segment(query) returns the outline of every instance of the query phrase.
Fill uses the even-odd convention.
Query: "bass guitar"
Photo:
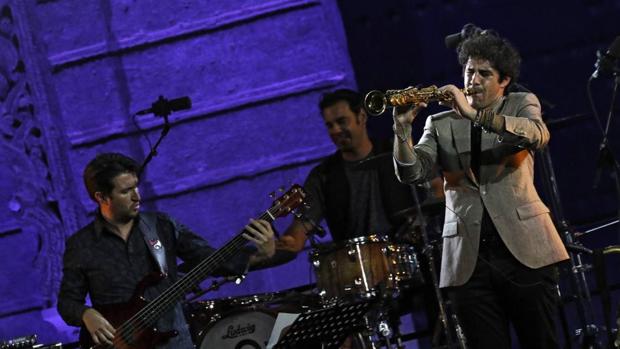
[[[163,279],[166,276],[160,273],[147,275],[137,286],[133,296],[129,302],[93,307],[98,311],[117,329],[112,345],[104,344],[96,345],[92,340],[90,333],[83,327],[80,333],[79,343],[81,348],[101,349],[107,348],[122,349],[150,349],[176,335],[176,331],[160,332],[154,328],[156,321],[166,312],[173,308],[184,295],[209,276],[225,262],[234,256],[248,241],[242,236],[245,230],[243,230],[222,247],[201,262],[194,268],[168,288],[152,301],[146,302],[144,295],[145,289]],[[293,185],[289,190],[276,200],[272,206],[258,218],[271,222],[277,218],[285,216],[302,204],[305,194],[302,188],[298,185]]]

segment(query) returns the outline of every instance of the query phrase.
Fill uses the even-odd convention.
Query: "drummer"
[[[392,142],[388,140],[382,142],[370,139],[367,130],[367,115],[363,107],[363,98],[361,94],[347,89],[340,89],[323,95],[319,103],[319,107],[329,136],[337,149],[311,170],[304,184],[307,206],[301,217],[295,219],[276,243],[276,253],[269,265],[280,264],[290,261],[304,248],[308,234],[313,232],[323,220],[327,223],[332,239],[336,243],[373,234],[388,236],[394,242],[397,235],[411,236],[411,223],[416,219],[412,215],[414,204],[411,189],[398,181],[393,171],[392,156]],[[435,322],[437,312],[433,289],[428,283],[417,290],[423,296],[423,307],[426,314],[426,328],[430,328]],[[400,315],[413,310],[415,296],[410,293],[403,293],[398,306]],[[428,270],[424,262],[425,258],[420,255],[421,273],[427,278]],[[433,195],[426,195],[427,190],[418,190],[419,200],[431,199]],[[396,312],[391,320],[395,324],[399,320]]]
[[[397,213],[414,206],[410,188],[398,181],[393,172],[392,166],[391,143],[371,141],[367,129],[367,115],[363,107],[363,98],[361,94],[347,89],[341,89],[323,95],[319,103],[319,107],[328,133],[337,150],[312,169],[305,182],[304,187],[306,191],[308,208],[304,210],[302,218],[296,218],[276,243],[278,264],[291,260],[304,248],[308,233],[313,231],[324,218],[334,241],[338,242],[371,234],[386,235],[392,237],[406,217]]]

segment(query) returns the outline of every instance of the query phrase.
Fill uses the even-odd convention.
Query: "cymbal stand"
[[[434,249],[429,240],[428,236],[426,220],[423,214],[417,189],[413,183],[409,186],[415,204],[417,215],[419,219],[420,229],[423,245],[423,252],[427,259],[431,280],[437,299],[439,311],[438,318],[441,323],[443,332],[446,340],[446,346],[443,348],[455,348],[465,349],[467,348],[465,336],[462,331],[456,315],[452,312],[451,320],[447,317],[447,304],[439,287],[438,276],[435,265]],[[453,342],[453,332],[457,337],[457,342]],[[450,325],[451,321],[454,326],[454,328]]]
[[[368,313],[364,316],[365,330],[359,333],[357,338],[358,342],[358,346],[364,349],[378,349],[384,347],[390,349],[395,345],[397,349],[404,349],[398,329],[398,324],[392,323],[391,312],[391,305],[389,302],[389,296],[380,290],[377,296],[378,302],[374,304]]]
[[[379,301],[375,307],[371,322],[374,326],[373,330],[376,334],[377,339],[377,343],[384,342],[386,348],[390,348],[394,345],[396,349],[405,349],[399,328],[400,324],[400,319],[396,311],[396,306],[397,294],[392,290],[387,290],[383,287],[380,286],[378,292],[377,297]]]
[[[194,295],[184,301],[187,303],[190,303],[198,299],[208,292],[215,291],[219,289],[223,285],[227,283],[233,282],[238,285],[245,279],[246,275],[239,275],[235,276],[229,276],[222,278],[218,280],[214,280],[208,288],[202,289],[198,286],[194,293]]]
[[[592,301],[585,273],[591,267],[583,263],[581,255],[580,243],[575,241],[574,235],[565,219],[558,189],[552,161],[548,147],[546,147],[539,151],[542,159],[542,178],[546,185],[547,191],[550,197],[550,203],[552,214],[565,246],[574,248],[567,248],[569,253],[570,273],[572,277],[570,278],[571,286],[576,293],[575,302],[577,309],[577,314],[582,328],[576,330],[575,334],[579,336],[581,340],[581,348],[587,349],[602,348],[597,336],[599,332],[598,328],[594,323],[594,317],[592,309]],[[567,348],[571,348],[571,338],[569,337],[566,344]],[[558,286],[558,294],[560,291]]]
[[[610,128],[614,115],[614,109],[616,98],[620,84],[620,68],[613,67],[613,73],[614,81],[610,105],[606,122],[604,129],[592,98],[590,83],[591,84],[593,77],[588,80],[587,90],[592,110],[594,114],[596,122],[602,133],[602,139],[600,144],[596,171],[593,185],[593,189],[597,189],[601,175],[604,169],[610,169],[614,181],[617,197],[620,203],[620,164],[614,155],[609,144],[609,134]],[[620,219],[620,205],[618,205],[617,217]],[[620,239],[620,224],[618,230],[618,239]],[[617,36],[616,42],[620,41],[620,36]]]

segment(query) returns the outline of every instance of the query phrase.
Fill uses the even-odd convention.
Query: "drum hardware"
[[[363,348],[391,348],[394,346],[399,349],[404,349],[405,347],[402,342],[402,338],[399,329],[400,319],[393,307],[397,305],[392,298],[379,297],[378,296],[366,315],[364,320],[366,325],[366,329],[360,332],[361,343]]]
[[[383,337],[386,338],[386,345],[389,349],[391,346],[389,340],[389,339],[392,335],[392,330],[389,325],[384,319],[382,322],[381,320],[377,326],[379,334]]]
[[[463,348],[467,348],[467,344],[465,335],[463,330],[458,320],[457,315],[453,313],[452,316],[452,320],[454,324],[455,330],[456,335],[458,343],[458,347]]]
[[[617,316],[616,325],[617,325],[616,332],[616,339],[615,337],[614,344],[615,348],[620,348],[620,302],[618,305],[616,316]]]
[[[358,251],[351,249],[349,249],[347,253],[351,260],[355,260],[356,255]]]
[[[202,289],[198,286],[193,291],[194,295],[184,301],[186,302],[191,302],[195,301],[200,298],[204,295],[209,292],[218,290],[221,286],[228,283],[233,282],[238,285],[245,279],[246,275],[238,275],[236,276],[230,276],[222,278],[218,280],[213,280],[211,284],[208,288]]]
[[[26,348],[30,348],[37,343],[38,336],[35,334],[32,335],[24,336],[8,340],[9,341],[4,341],[0,343],[0,349],[9,349]]]
[[[21,349],[19,348],[28,349],[63,349],[63,343],[45,344],[37,344],[38,338],[36,334],[31,335],[19,337],[5,341],[0,342],[0,349]]]

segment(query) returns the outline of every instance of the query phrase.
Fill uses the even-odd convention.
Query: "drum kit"
[[[365,348],[391,347],[403,348],[399,328],[400,317],[410,301],[411,291],[418,290],[418,285],[434,283],[426,271],[433,270],[433,260],[428,254],[433,252],[433,244],[429,243],[426,221],[437,228],[437,241],[441,240],[440,228],[444,206],[443,199],[429,194],[422,203],[415,190],[411,189],[417,205],[392,214],[391,218],[400,224],[390,236],[370,234],[332,243],[317,243],[314,235],[324,231],[319,225],[311,222],[315,229],[307,234],[311,247],[309,262],[314,273],[317,284],[300,288],[271,293],[205,301],[193,301],[197,296],[191,298],[186,307],[190,328],[196,347],[201,349],[226,348],[266,348],[271,336],[280,340],[273,348]],[[301,333],[305,340],[286,338],[286,329],[279,334],[271,333],[274,326],[278,327],[278,314],[300,314],[295,323],[289,324],[288,330],[294,335]],[[376,166],[377,159],[373,159],[371,166]],[[366,311],[361,317],[358,312]]]
[[[331,319],[323,326],[340,326],[338,330],[346,335],[339,340],[337,346],[322,345],[326,348],[377,348],[383,343],[390,347],[390,341],[397,332],[390,323],[390,306],[385,305],[398,298],[402,291],[416,280],[422,282],[417,256],[411,244],[391,241],[387,236],[369,235],[335,243],[316,245],[308,256],[316,277],[316,285],[279,292],[212,300],[188,302],[185,307],[191,331],[197,349],[266,348],[279,313],[303,314],[307,318],[317,317],[322,313],[332,311],[340,314],[348,307],[362,310],[360,304],[370,307],[363,319],[365,326],[360,330],[359,325],[352,334],[353,327],[347,328],[346,323]],[[291,346],[279,346],[283,348],[299,348],[299,344]],[[304,347],[321,347],[308,344]]]

